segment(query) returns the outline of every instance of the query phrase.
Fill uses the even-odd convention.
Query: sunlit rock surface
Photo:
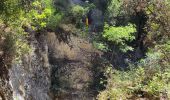
[[[0,79],[0,100],[12,100],[12,94],[11,87],[8,80]]]
[[[11,70],[10,71],[10,80],[12,85],[13,91],[14,100],[50,100],[49,92],[50,84],[50,67],[48,63],[48,48],[44,34],[42,32],[42,36],[41,37],[37,37],[33,36],[32,35],[30,43],[33,49],[31,53],[23,56],[22,63],[18,64],[14,64]]]

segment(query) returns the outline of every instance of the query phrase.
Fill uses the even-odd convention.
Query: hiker
[[[87,26],[91,25],[92,21],[90,17],[91,16],[86,15],[88,16],[83,16],[82,21],[86,26]]]

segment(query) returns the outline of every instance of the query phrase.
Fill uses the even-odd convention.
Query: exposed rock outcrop
[[[15,98],[19,98],[19,100],[50,100],[49,92],[50,84],[50,73],[51,69],[48,63],[48,47],[46,41],[45,32],[43,33],[42,31],[41,35],[37,34],[39,33],[31,32],[30,39],[30,44],[32,47],[32,52],[28,54],[25,54],[22,59],[22,63],[17,64],[13,64],[13,66],[11,70],[10,71],[10,78],[12,85],[14,94],[13,92],[14,99]]]
[[[83,100],[81,99],[87,100],[91,100],[96,97],[95,96],[96,91],[91,88],[95,79],[93,69],[94,66],[92,65],[96,62],[93,62],[96,56],[95,54],[99,54],[92,46],[90,43],[80,38],[76,37],[72,35],[68,38],[64,39],[69,39],[70,43],[64,42],[68,40],[63,40],[59,41],[57,38],[62,38],[57,35],[61,34],[64,35],[64,33],[54,33],[48,33],[48,40],[50,51],[49,59],[50,63],[52,66],[52,74],[51,72],[52,83],[51,88],[53,92],[54,96],[55,99],[60,100]]]
[[[5,28],[7,27],[3,24],[1,24],[0,27],[0,100],[12,100],[12,92],[11,87],[9,81],[9,69],[11,66],[11,64],[13,56],[12,47],[13,49],[13,43],[10,41],[9,40],[10,36],[9,38],[10,32],[8,28]],[[5,33],[5,35],[3,35],[1,34]]]
[[[99,78],[100,71],[95,69],[100,67],[100,63],[98,66],[94,66],[99,62],[102,53],[96,50],[91,46],[93,45],[86,40],[74,35],[67,30],[62,29],[55,32],[49,32],[45,31],[37,33],[31,31],[30,44],[33,49],[31,53],[23,56],[22,63],[18,64],[14,64],[10,72],[10,79],[12,84],[13,92],[13,96],[16,98],[20,98],[20,100],[84,100],[91,100],[95,98],[97,92],[96,88],[91,87],[97,87],[96,83]]]

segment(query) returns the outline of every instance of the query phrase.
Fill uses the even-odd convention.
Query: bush
[[[107,8],[106,17],[107,19],[105,20],[109,19],[108,22],[113,25],[115,25],[117,20],[117,16],[118,17],[120,16],[124,13],[122,9],[123,1],[123,0],[110,0]]]
[[[96,49],[106,52],[109,50],[107,44],[101,42],[93,41],[93,45]]]
[[[137,65],[130,65],[129,67],[130,69],[126,71],[121,71],[114,69],[111,68],[113,67],[108,67],[108,68],[105,75],[106,75],[108,79],[107,82],[106,90],[102,91],[98,96],[98,99],[101,100],[109,100],[107,99],[115,100],[124,99],[122,100],[132,99],[143,98],[147,98],[151,100],[160,99],[163,95],[166,99],[170,98],[170,74],[170,64],[168,60],[165,60],[165,58],[163,58],[169,54],[164,54],[159,48],[159,51],[156,51],[148,53],[146,58],[142,60]],[[166,68],[164,64],[168,65],[166,66]]]
[[[58,14],[53,14],[48,18],[47,25],[46,25],[48,29],[50,29],[55,30],[56,28],[59,24],[63,16],[63,14],[61,13],[56,13]]]
[[[54,30],[57,26],[62,17],[62,13],[56,12],[56,11],[52,2],[52,0],[48,0],[44,1],[36,1],[32,3],[32,8],[27,15],[28,15],[28,18],[26,19],[31,19],[29,23],[31,23],[31,24],[35,30],[40,30],[47,27],[48,28]]]
[[[170,36],[169,31],[170,27],[169,22],[170,24],[170,20],[168,19],[170,16],[170,1],[166,0],[161,2],[158,0],[153,0],[155,1],[150,1],[147,5],[147,7],[145,9],[146,15],[147,13],[148,19],[146,29],[148,32],[147,39],[149,44],[153,44],[155,45],[157,43],[169,40]]]
[[[6,60],[7,60],[9,57],[12,61],[14,57],[15,59],[13,60],[15,60],[21,57],[21,55],[22,55],[29,52],[30,49],[28,45],[26,40],[27,34],[28,33],[25,33],[23,28],[22,27],[23,23],[25,23],[26,19],[26,17],[24,12],[25,11],[21,9],[22,7],[22,5],[20,5],[22,1],[20,0],[2,0],[0,4],[1,8],[0,6],[0,25],[4,26],[4,27],[0,29],[0,35],[5,38],[5,40],[3,48],[6,53],[5,52],[4,56],[8,57],[3,59]],[[10,61],[9,63],[11,63]]]
[[[18,18],[18,16],[20,16],[21,7],[20,2],[22,1],[18,0],[1,0],[0,5],[0,19],[3,19],[5,22],[6,23],[9,21],[13,21],[13,20]]]
[[[134,49],[126,44],[128,42],[130,42],[135,39],[135,37],[133,33],[137,31],[136,30],[135,27],[131,24],[130,24],[127,26],[123,27],[123,26],[121,27],[109,26],[106,24],[104,29],[103,36],[105,38],[109,41],[116,45],[118,45],[123,52],[125,52],[129,50],[133,50]]]
[[[72,7],[70,13],[71,16],[69,17],[72,18],[73,21],[75,21],[71,23],[73,23],[77,25],[77,26],[81,24],[82,18],[82,16],[86,15],[86,14],[88,10],[87,8],[77,5],[73,6]]]

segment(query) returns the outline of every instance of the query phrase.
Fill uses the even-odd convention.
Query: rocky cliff
[[[100,71],[99,66],[103,66],[98,63],[102,54],[102,53],[98,51],[93,48],[91,43],[90,43],[85,39],[80,38],[80,37],[73,34],[68,30],[61,28],[55,32],[50,32],[46,31],[36,32],[30,31],[31,35],[30,36],[30,44],[32,47],[32,52],[29,54],[25,54],[22,59],[22,63],[18,64],[14,64],[10,72],[10,79],[12,86],[14,100],[73,100],[90,100],[94,99],[97,92],[97,87],[98,87],[96,82],[100,80],[97,78],[101,75]]]

